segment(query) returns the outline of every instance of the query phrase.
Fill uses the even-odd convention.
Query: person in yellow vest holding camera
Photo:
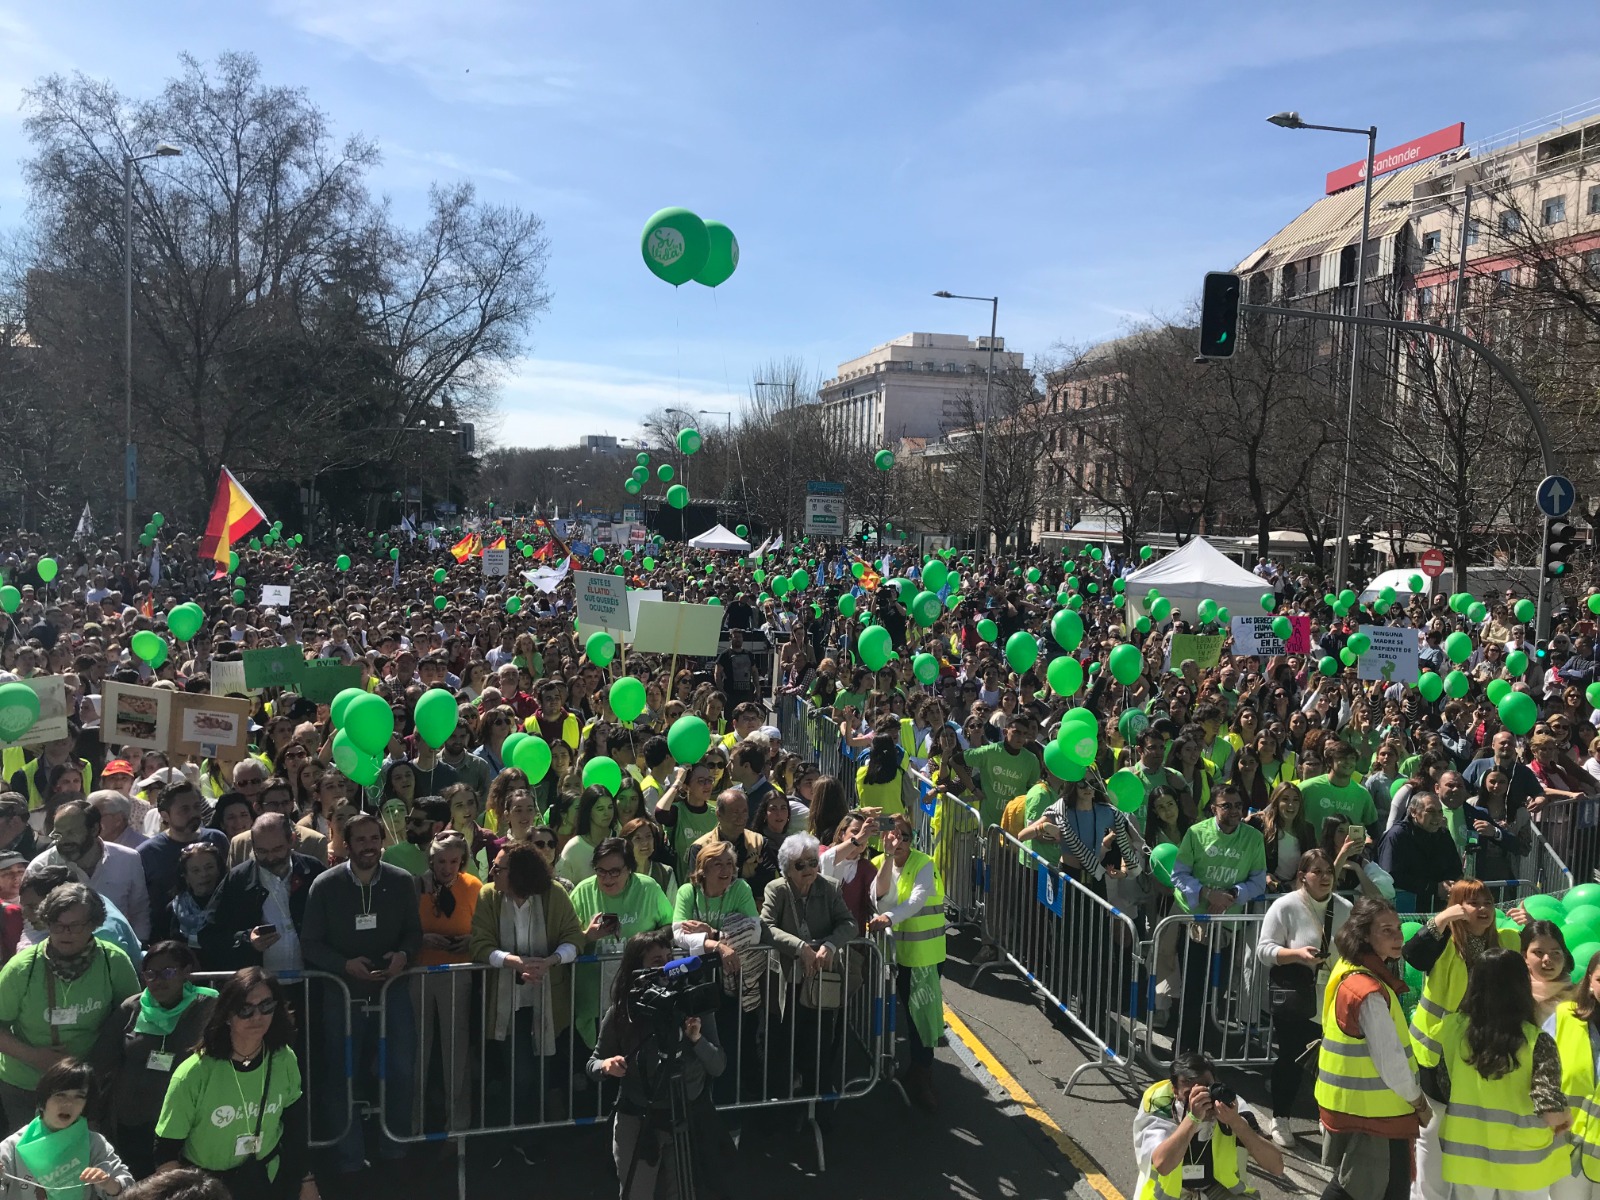
[[[1572,1146],[1566,1134],[1573,1123],[1562,1081],[1562,1066],[1555,1039],[1537,1028],[1531,980],[1525,960],[1514,950],[1494,948],[1484,954],[1468,978],[1459,1011],[1444,1020],[1440,1037],[1442,1051],[1438,1068],[1425,1079],[1425,1086],[1444,1107],[1439,1136],[1441,1172],[1454,1200],[1541,1200],[1572,1175]]]
[[[1410,1027],[1416,1062],[1423,1070],[1437,1067],[1442,1056],[1442,1023],[1459,1008],[1472,971],[1488,951],[1501,948],[1517,950],[1521,937],[1516,929],[1497,929],[1493,895],[1481,881],[1466,878],[1451,885],[1447,907],[1435,915],[1404,946],[1405,961],[1426,976],[1421,998],[1412,1016]],[[1417,1190],[1422,1200],[1447,1200],[1449,1192],[1440,1173],[1439,1124],[1426,1126],[1417,1144]]]
[[[1201,1052],[1185,1051],[1175,1056],[1169,1079],[1154,1084],[1144,1092],[1132,1129],[1139,1176],[1134,1200],[1189,1200],[1240,1193],[1248,1156],[1273,1175],[1283,1174],[1282,1154],[1261,1132],[1259,1120],[1253,1109],[1224,1084],[1218,1082],[1212,1060]]]
[[[1333,939],[1338,953],[1322,998],[1322,1032],[1315,1089],[1323,1135],[1322,1163],[1334,1172],[1330,1187],[1351,1200],[1395,1200],[1408,1194],[1411,1174],[1411,1145],[1432,1113],[1418,1080],[1411,1040],[1397,995],[1406,988],[1398,973],[1403,941],[1400,918],[1386,900],[1362,896]]]
[[[893,824],[880,832],[884,852],[874,881],[873,899],[878,913],[866,923],[869,934],[893,929],[897,992],[909,1015],[910,1062],[900,1080],[913,1102],[927,1111],[937,1107],[938,1099],[930,1080],[935,1050],[944,1025],[940,972],[946,958],[944,892],[932,858],[912,848],[913,831],[908,817],[903,813],[879,820]]]
[[[1597,1059],[1600,1055],[1600,954],[1593,956],[1578,986],[1576,998],[1561,1002],[1542,1029],[1555,1039],[1561,1062],[1562,1089],[1566,1096],[1573,1122],[1569,1135],[1573,1150],[1572,1177],[1555,1185],[1551,1193],[1555,1200],[1593,1200],[1600,1195],[1600,1089],[1597,1085]]]

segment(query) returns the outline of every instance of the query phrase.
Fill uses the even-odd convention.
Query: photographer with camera
[[[1136,1196],[1153,1200],[1193,1200],[1242,1193],[1246,1155],[1271,1174],[1282,1176],[1283,1160],[1279,1150],[1262,1134],[1255,1111],[1227,1085],[1217,1081],[1212,1059],[1196,1051],[1183,1051],[1173,1061],[1170,1080],[1153,1084],[1143,1095],[1132,1131],[1139,1176]]]
[[[715,1019],[717,985],[712,981],[679,988],[661,971],[673,958],[672,930],[661,929],[629,937],[587,1070],[593,1079],[609,1078],[621,1081],[613,1132],[613,1151],[621,1200],[650,1200],[657,1195],[677,1196],[686,1164],[677,1161],[681,1148],[693,1147],[693,1166],[706,1176],[706,1195],[721,1195],[716,1113],[709,1096],[708,1081],[722,1075],[726,1062]]]

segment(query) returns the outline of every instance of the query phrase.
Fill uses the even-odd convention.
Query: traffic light
[[[1568,559],[1573,549],[1575,530],[1571,523],[1563,519],[1552,519],[1547,521],[1543,565],[1544,575],[1551,579],[1562,579],[1569,570]]]
[[[475,452],[475,425],[470,422],[463,422],[458,429],[460,452],[469,456]]]
[[[1204,279],[1199,337],[1199,355],[1208,358],[1228,358],[1234,354],[1239,324],[1240,278],[1237,274],[1222,272],[1208,272]]]

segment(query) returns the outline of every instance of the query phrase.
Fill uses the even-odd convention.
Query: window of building
[[[1431,255],[1440,251],[1442,243],[1442,232],[1436,230],[1423,233],[1422,239],[1422,250],[1425,255]]]
[[[1465,240],[1468,246],[1476,245],[1479,241],[1481,229],[1481,222],[1475,218],[1469,220],[1466,225]]]
[[[1419,289],[1417,302],[1419,315],[1426,315],[1431,311],[1435,300],[1435,288],[1431,286],[1426,286]]]
[[[1585,264],[1586,270],[1591,280],[1600,282],[1600,249],[1590,249],[1585,256]]]
[[[1565,196],[1554,196],[1544,200],[1541,207],[1541,218],[1544,225],[1552,225],[1557,224],[1565,220]]]
[[[1502,235],[1509,235],[1517,233],[1522,229],[1520,216],[1515,210],[1506,210],[1499,215],[1499,230]]]
[[[1589,215],[1600,215],[1600,184],[1590,188],[1588,195],[1588,211]]]
[[[1498,297],[1507,295],[1511,292],[1512,278],[1512,269],[1506,268],[1494,272],[1492,294]]]

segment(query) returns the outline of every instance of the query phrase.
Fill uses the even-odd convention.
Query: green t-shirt
[[[1325,774],[1304,780],[1299,784],[1304,800],[1305,815],[1314,834],[1320,838],[1323,819],[1341,813],[1353,824],[1365,824],[1375,836],[1382,832],[1377,826],[1377,812],[1371,796],[1365,787],[1354,779],[1342,787],[1333,784],[1329,775]]]
[[[1242,822],[1231,834],[1222,835],[1213,817],[1191,825],[1179,846],[1177,861],[1188,866],[1194,877],[1206,888],[1230,888],[1245,881],[1252,875],[1266,870],[1266,854],[1264,836],[1253,827]],[[1173,890],[1179,907],[1186,912],[1191,911],[1176,884]],[[1243,912],[1242,905],[1236,905],[1226,910],[1230,913]]]
[[[746,880],[736,877],[727,891],[721,897],[709,898],[694,885],[689,883],[682,884],[677,890],[672,915],[673,923],[694,920],[700,921],[720,931],[724,920],[731,915],[740,914],[753,918],[759,917],[751,888]]]
[[[717,819],[714,805],[708,805],[702,810],[696,811],[681,799],[672,807],[673,823],[670,837],[673,851],[680,871],[687,860],[688,849],[694,842],[717,827]]]
[[[998,824],[1006,806],[1012,799],[1026,794],[1042,777],[1038,756],[1029,748],[1013,753],[1002,742],[969,749],[965,754],[965,762],[978,779],[982,793],[980,808],[983,825]]]
[[[1047,783],[1041,781],[1028,790],[1025,797],[1025,823],[1030,825],[1041,818],[1049,807],[1060,798]],[[1037,838],[1026,840],[1023,844],[1031,851],[1053,865],[1059,860],[1059,844]],[[1025,866],[1033,861],[1024,855],[1018,855]]]
[[[615,913],[619,919],[618,932],[613,936],[599,938],[588,947],[588,954],[617,955],[631,935],[668,927],[673,922],[673,909],[661,887],[648,876],[633,874],[620,896],[609,896],[601,891],[596,878],[585,879],[574,887],[570,896],[580,927],[586,928],[598,912]],[[591,963],[578,965],[574,983],[576,1003],[575,1022],[587,1045],[592,1048],[595,1043],[602,995],[608,998],[616,963],[611,961],[603,965]]]
[[[295,1053],[286,1047],[272,1051],[269,1061],[249,1071],[239,1071],[230,1060],[221,1060],[195,1053],[177,1067],[169,1084],[156,1127],[156,1137],[184,1141],[184,1158],[210,1173],[229,1170],[251,1156],[237,1153],[238,1138],[254,1135],[258,1116],[261,1120],[259,1158],[269,1157],[283,1135],[283,1112],[303,1095],[301,1077]],[[267,1173],[275,1178],[280,1159],[270,1161]]]
[[[428,872],[428,861],[426,853],[419,847],[408,840],[392,845],[383,851],[382,860],[405,870],[417,878]]]
[[[866,694],[853,692],[847,689],[842,689],[835,694],[833,705],[837,708],[853,708],[858,715],[862,713]]]
[[[21,949],[0,970],[0,1025],[8,1025],[13,1036],[33,1047],[57,1046],[75,1059],[86,1059],[106,1018],[128,997],[142,990],[128,954],[112,943],[96,938],[97,954],[82,977],[69,982],[54,977],[45,962],[45,942]],[[30,1092],[38,1082],[39,1070],[17,1058],[0,1053],[0,1081]],[[52,1027],[58,1040],[52,1040]]]

